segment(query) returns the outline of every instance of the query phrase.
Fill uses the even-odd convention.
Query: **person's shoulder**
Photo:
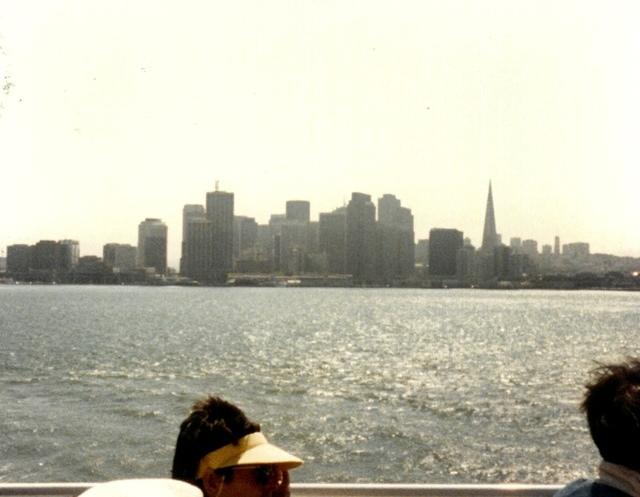
[[[594,480],[582,478],[571,482],[556,492],[553,497],[587,497],[591,496],[592,489],[594,482],[595,484]]]
[[[553,497],[629,497],[627,494],[618,489],[591,479],[586,479],[582,478],[574,481],[568,484],[555,493]]]

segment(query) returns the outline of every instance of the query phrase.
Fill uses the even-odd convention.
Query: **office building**
[[[397,279],[407,278],[413,274],[415,263],[415,247],[413,225],[413,217],[410,209],[401,206],[401,202],[394,195],[384,194],[378,201],[378,255],[377,274],[384,281],[389,283]]]
[[[535,260],[539,255],[538,248],[538,242],[532,239],[522,240],[522,244],[521,253],[528,255],[531,260]]]
[[[255,220],[255,218],[243,216],[234,216],[233,243],[233,254],[235,260],[250,257],[254,252],[257,240],[258,226]]]
[[[110,243],[103,245],[103,264],[114,272],[124,272],[134,270],[136,266],[137,248],[129,244]]]
[[[590,255],[590,250],[589,243],[579,242],[575,242],[562,245],[562,255],[571,258],[586,258]]]
[[[154,268],[157,273],[162,274],[166,274],[167,264],[167,226],[160,219],[154,218],[147,218],[138,225],[137,266],[141,268]]]
[[[327,271],[330,273],[346,273],[346,207],[341,207],[329,213],[321,213],[319,216],[319,248],[320,252],[326,254],[326,259]]]
[[[230,192],[216,191],[208,192],[206,196],[206,217],[211,224],[211,231],[212,252],[213,260],[211,266],[211,273],[210,277],[219,283],[225,282],[227,273],[232,271],[233,267],[233,236],[234,202],[234,194]]]
[[[371,283],[376,279],[375,268],[375,261],[377,233],[376,227],[375,208],[370,195],[354,192],[346,208],[346,272],[352,275],[354,283]]]
[[[460,230],[452,229],[435,228],[430,230],[429,239],[429,274],[432,279],[451,279],[456,278],[457,272],[457,264],[458,252],[463,246],[463,234]]]
[[[31,266],[32,251],[32,247],[26,244],[16,244],[7,246],[7,273],[14,275],[29,273],[28,272]]]
[[[33,246],[32,257],[32,269],[36,271],[60,271],[62,268],[59,243],[57,241],[49,240],[40,240]]]
[[[75,240],[64,239],[59,241],[60,259],[60,263],[62,270],[68,271],[77,266],[79,261],[80,253],[79,242]]]
[[[198,204],[188,204],[183,207],[182,226],[182,232],[181,253],[179,273],[186,276],[186,267],[188,263],[186,259],[187,249],[186,245],[188,236],[187,237],[188,224],[194,220],[201,220],[205,218],[205,211],[203,206]]]
[[[286,202],[286,219],[290,221],[310,222],[310,202],[302,200],[290,200]]]
[[[424,267],[428,266],[428,255],[429,239],[421,239],[417,241],[415,248],[415,262],[422,265]]]
[[[510,247],[512,251],[513,254],[517,254],[521,252],[522,246],[522,242],[521,238],[517,237],[512,237],[510,240]]]

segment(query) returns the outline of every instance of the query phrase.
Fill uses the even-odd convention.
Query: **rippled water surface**
[[[401,482],[458,483],[518,482],[558,483],[593,470],[597,457],[578,407],[584,381],[595,360],[608,361],[637,353],[640,293],[446,290],[183,288],[0,286],[0,481],[97,481],[113,478],[168,475],[178,426],[193,402],[207,392],[220,395],[240,405],[251,418],[259,422],[270,439],[304,458],[307,463],[292,475],[295,482]]]

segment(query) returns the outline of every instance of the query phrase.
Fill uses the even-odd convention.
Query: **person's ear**
[[[203,477],[202,480],[203,491],[204,497],[218,497],[222,491],[223,486],[224,482],[224,477],[218,474],[214,471],[207,471]]]

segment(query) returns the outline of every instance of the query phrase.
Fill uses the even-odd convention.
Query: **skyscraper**
[[[159,273],[162,274],[166,273],[167,265],[167,226],[160,219],[154,218],[147,218],[139,224],[138,231],[138,242],[137,263],[138,267],[153,268]]]
[[[258,226],[254,218],[243,216],[234,216],[233,241],[234,239],[233,247],[234,259],[237,260],[246,256],[247,251],[255,248],[257,237]]]
[[[346,219],[346,269],[353,277],[355,283],[368,283],[375,280],[375,261],[376,233],[375,206],[372,202],[370,195],[354,192],[350,201],[347,206]]]
[[[183,207],[182,232],[181,254],[180,263],[180,274],[192,277],[187,274],[187,266],[189,266],[188,255],[187,255],[189,251],[187,246],[188,240],[188,224],[196,220],[201,220],[205,219],[205,211],[203,206],[198,204],[188,204]]]
[[[342,207],[330,213],[321,213],[319,216],[319,239],[320,251],[326,255],[327,265],[327,271],[330,273],[346,273],[345,262],[346,220],[346,208]]]
[[[391,194],[384,194],[378,201],[378,247],[379,251],[377,271],[384,281],[390,282],[398,278],[406,278],[413,273],[415,262],[415,250],[413,224],[413,216],[410,209],[401,206],[401,201]]]
[[[227,273],[233,270],[233,229],[234,207],[234,194],[229,192],[217,191],[208,192],[206,198],[206,217],[210,221],[212,230],[211,237],[213,248],[212,252],[213,258],[211,269],[212,273],[211,276],[218,282],[224,282]]]
[[[495,218],[492,193],[492,186],[490,181],[486,207],[483,234],[482,244],[480,249],[483,254],[493,256],[493,249],[499,246]]]
[[[303,200],[290,200],[286,202],[286,220],[292,220],[306,222],[310,222],[310,202]]]
[[[129,244],[110,243],[103,245],[103,261],[106,267],[116,271],[129,271],[134,269],[136,265],[136,257],[137,249]]]
[[[432,278],[455,278],[457,274],[457,266],[458,252],[463,246],[463,232],[454,229],[435,228],[430,230],[429,239],[429,273]]]

